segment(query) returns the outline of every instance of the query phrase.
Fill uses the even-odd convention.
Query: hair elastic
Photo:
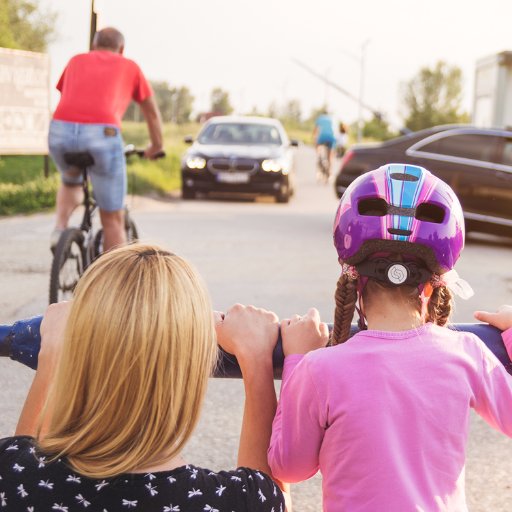
[[[342,275],[347,275],[348,279],[354,281],[358,280],[360,276],[358,271],[357,271],[356,267],[345,263],[343,263],[342,266]]]
[[[442,274],[433,273],[430,283],[434,289],[443,286],[447,287],[452,293],[466,300],[473,296],[474,292],[469,283],[460,277],[455,269],[451,269],[450,271]]]

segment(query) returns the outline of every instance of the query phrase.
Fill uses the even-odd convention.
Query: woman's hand
[[[494,313],[483,311],[476,311],[473,316],[478,320],[489,324],[494,326],[503,331],[508,329],[508,328],[512,327],[512,305],[501,305],[496,313]]]
[[[321,322],[319,313],[317,309],[312,308],[303,316],[296,315],[290,319],[286,319],[281,322],[281,332],[283,347],[283,351],[285,356],[293,354],[305,354],[312,350],[325,347],[329,339],[329,334],[328,327],[326,323]]]
[[[236,356],[239,364],[264,359],[271,360],[273,351],[277,342],[279,325],[277,316],[272,312],[252,306],[244,306],[240,304],[235,304],[225,313],[215,312],[215,322],[218,344],[227,352]]]

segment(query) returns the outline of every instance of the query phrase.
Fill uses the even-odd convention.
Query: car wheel
[[[182,199],[185,200],[190,200],[195,199],[196,195],[195,191],[192,189],[183,187],[182,190]]]
[[[279,203],[288,203],[290,198],[291,193],[289,188],[287,185],[283,185],[280,190],[277,194],[276,197],[276,201]]]

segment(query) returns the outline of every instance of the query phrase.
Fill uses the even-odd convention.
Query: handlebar
[[[43,316],[37,316],[32,318],[21,320],[11,325],[0,325],[0,356],[9,357],[33,369],[37,369],[37,360],[40,347],[40,326]],[[512,375],[512,363],[501,337],[501,331],[495,327],[485,324],[458,323],[450,325],[450,329],[473,333],[482,340],[504,366],[508,372]],[[219,348],[219,361],[214,373],[214,377],[227,378],[241,378],[240,368],[235,357]],[[280,380],[284,361],[281,338],[280,333],[273,355],[274,377]],[[357,326],[353,325],[351,331],[351,335],[355,334],[358,330]],[[333,324],[328,324],[331,331]]]
[[[136,155],[141,158],[145,158],[145,150],[136,148],[133,144],[129,144],[125,146],[124,151],[125,157],[130,157],[128,156]],[[163,150],[151,156],[153,160],[164,158],[167,154]]]

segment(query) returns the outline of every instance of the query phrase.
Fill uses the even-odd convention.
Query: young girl
[[[457,276],[454,268],[464,244],[463,216],[459,201],[450,187],[423,168],[392,163],[363,175],[350,185],[340,202],[334,228],[334,241],[342,268],[335,296],[336,305],[332,347],[311,351],[327,344],[326,330],[315,311],[281,323],[285,359],[282,387],[268,454],[273,475],[290,483],[307,479],[320,470],[323,478],[323,502],[325,511],[467,511],[464,489],[464,468],[470,408],[475,409],[489,424],[512,437],[512,378],[479,339],[473,335],[445,328],[452,308],[452,292],[468,297],[471,288]],[[350,338],[350,323],[357,308],[361,331]]]
[[[268,475],[266,456],[276,399],[266,382],[272,382],[272,351],[277,339],[278,325],[275,314],[254,308],[234,307],[216,323],[219,338],[251,340],[238,351],[233,350],[227,340],[225,347],[236,353],[246,381],[246,399],[237,470],[215,472],[185,463],[181,453],[197,422],[209,376],[216,361],[217,349],[213,315],[207,292],[198,275],[183,259],[156,246],[134,244],[106,253],[89,268],[78,284],[70,307],[64,303],[50,306],[41,326],[42,342],[37,371],[18,424],[17,436],[0,440],[0,510],[19,511],[164,511],[284,511],[284,495]]]

